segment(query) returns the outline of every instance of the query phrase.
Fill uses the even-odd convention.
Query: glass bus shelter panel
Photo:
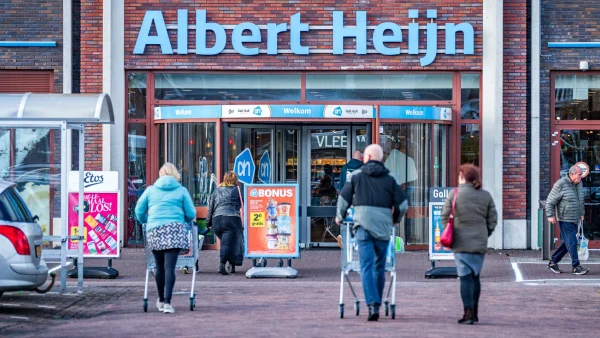
[[[589,167],[589,174],[582,179],[585,197],[584,204],[585,208],[584,227],[584,236],[590,240],[600,240],[600,130],[562,130],[560,133],[560,177],[568,175],[569,169],[578,162],[585,162]]]
[[[335,207],[340,189],[340,176],[342,168],[347,162],[348,156],[348,129],[344,128],[338,129],[320,129],[310,130],[310,138],[311,142],[310,155],[310,185],[311,191],[310,206]],[[311,242],[335,242],[338,234],[339,236],[339,226],[335,225],[334,213],[329,217],[310,217],[311,235]]]
[[[428,206],[429,190],[432,185],[432,171],[434,164],[431,154],[432,134],[432,124],[413,124],[382,123],[383,132],[380,136],[380,141],[384,149],[384,164],[397,179],[408,195],[409,210],[398,232],[404,239],[407,244],[428,244]]]

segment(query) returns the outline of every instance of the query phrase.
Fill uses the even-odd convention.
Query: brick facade
[[[92,0],[88,1],[82,1],[80,5],[81,10],[80,23],[81,21],[80,54],[80,89],[81,93],[101,93],[103,88],[103,82],[102,78],[103,72],[102,64],[103,50],[102,46],[103,40],[103,22],[102,18],[103,12],[102,0]],[[86,136],[85,163],[85,170],[102,170],[102,125],[97,126],[86,126],[85,130]]]
[[[503,156],[504,160],[503,173],[503,211],[504,219],[512,219],[525,220],[527,215],[527,203],[529,191],[524,188],[528,185],[527,178],[527,152],[529,145],[527,141],[527,123],[530,112],[527,108],[528,79],[527,66],[528,61],[527,48],[528,43],[527,36],[527,0],[504,0],[504,28],[503,32],[504,37],[503,116]]]
[[[551,72],[557,70],[575,71],[579,72],[579,61],[588,61],[592,70],[600,70],[600,54],[598,48],[575,48],[571,49],[563,48],[548,48],[548,42],[592,42],[600,40],[600,22],[594,19],[600,17],[600,3],[594,0],[553,0],[541,2],[541,20],[542,38],[541,42],[540,109],[540,198],[545,200],[553,184],[550,171],[550,153],[552,149],[551,124],[552,113],[551,108]],[[559,165],[552,162],[552,166]],[[598,123],[596,120],[589,123]]]
[[[63,9],[62,0],[49,0],[32,6],[30,2],[24,1],[11,0],[0,3],[0,41],[53,41],[57,43],[56,47],[0,47],[0,69],[37,70],[54,70],[54,91],[62,94],[62,13]]]

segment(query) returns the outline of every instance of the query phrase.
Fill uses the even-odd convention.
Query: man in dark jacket
[[[398,183],[397,179],[391,175],[382,163],[383,151],[380,145],[370,145],[365,150],[363,161],[365,164],[359,169],[354,171],[349,180],[342,190],[338,199],[336,223],[341,224],[349,207],[353,204],[354,212],[353,218],[355,239],[358,241],[362,283],[367,304],[369,308],[369,321],[376,321],[379,317],[379,308],[382,299],[385,282],[385,268],[386,256],[394,223],[400,222],[408,207],[405,193]]]
[[[577,236],[578,224],[584,220],[584,197],[583,186],[581,182],[582,176],[582,170],[577,166],[572,166],[569,171],[569,175],[562,178],[556,182],[546,200],[546,212],[549,222],[553,224],[556,223],[558,217],[562,243],[553,255],[549,263],[548,268],[555,273],[561,273],[558,264],[567,252],[570,254],[572,261],[572,274],[581,275],[588,273],[589,269],[582,268],[578,259],[577,242]],[[555,216],[555,208],[558,210]]]
[[[340,177],[340,184],[339,188],[341,191],[348,180],[353,171],[362,167],[363,163],[362,161],[363,157],[362,153],[357,149],[353,154],[353,158],[346,164],[342,167]]]

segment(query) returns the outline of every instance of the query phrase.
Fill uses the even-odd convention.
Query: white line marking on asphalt
[[[528,282],[558,282],[577,281],[581,282],[596,281],[600,281],[600,279],[574,278],[566,278],[562,279],[545,279],[529,280],[525,281]]]
[[[4,303],[0,305],[4,306],[8,306],[19,307],[22,305],[18,304],[14,304]]]
[[[59,266],[57,266],[49,270],[48,273],[52,273],[52,272],[56,271],[61,268],[60,264]],[[67,262],[66,266],[68,266],[73,263],[71,262]]]
[[[56,309],[56,306],[42,305],[38,305],[39,308],[45,308],[52,309]]]
[[[521,282],[523,281],[523,277],[518,267],[518,263],[511,263],[513,269],[515,273],[516,281],[517,282]]]
[[[10,316],[10,318],[18,319],[29,320],[29,319],[28,317],[14,316]]]

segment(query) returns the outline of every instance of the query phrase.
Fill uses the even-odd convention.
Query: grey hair
[[[579,169],[579,171],[582,171],[581,168],[576,165],[574,165],[570,167],[569,172],[570,175],[575,174],[577,174]]]

